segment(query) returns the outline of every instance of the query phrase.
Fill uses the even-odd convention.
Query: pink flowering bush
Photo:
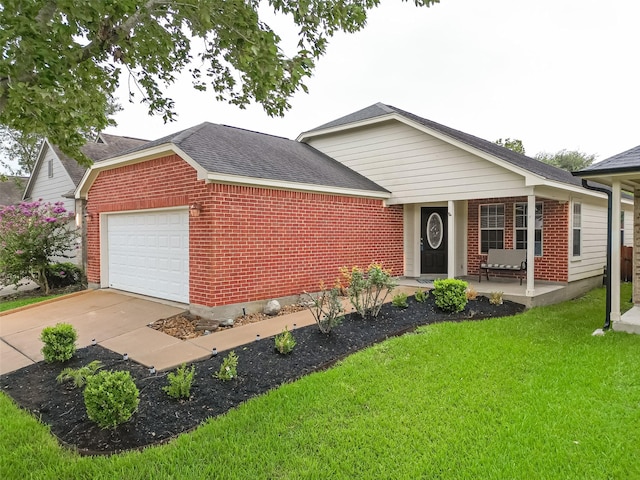
[[[44,203],[40,200],[32,202],[23,202],[16,206],[9,206],[0,210],[0,284],[9,284],[18,285],[26,278],[32,280],[40,286],[45,294],[49,292],[50,287],[47,278],[47,268],[52,257],[66,257],[78,235],[72,215],[66,211],[61,201],[54,204]]]

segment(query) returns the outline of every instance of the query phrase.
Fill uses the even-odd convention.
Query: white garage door
[[[185,303],[189,303],[189,219],[187,210],[159,211],[109,215],[107,219],[108,251],[108,275],[110,287],[127,291]]]

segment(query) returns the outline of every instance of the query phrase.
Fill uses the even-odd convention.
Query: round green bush
[[[464,310],[468,300],[466,294],[466,290],[468,286],[467,282],[455,279],[434,280],[434,288],[432,291],[437,306],[444,311],[449,312],[459,312]]]
[[[46,362],[50,363],[58,361],[63,362],[72,358],[76,350],[77,333],[72,325],[64,323],[60,323],[53,327],[46,327],[41,331],[40,339],[44,344],[41,350]]]
[[[87,413],[89,418],[94,421],[102,428],[113,428],[129,420],[137,408],[139,401],[139,391],[128,371],[102,371],[87,379],[87,383],[84,393],[84,400]]]

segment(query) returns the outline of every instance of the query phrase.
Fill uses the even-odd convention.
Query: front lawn
[[[591,337],[592,330],[601,327],[604,319],[604,289],[597,289],[581,299],[554,306],[534,309],[514,317],[475,322],[443,323],[420,328],[417,333],[387,341],[352,356],[328,371],[313,374],[248,402],[167,445],[110,457],[80,457],[61,448],[42,426],[30,416],[18,410],[4,394],[0,395],[0,478],[124,478],[129,479],[198,478],[447,478],[456,479],[499,478],[640,478],[640,369],[638,363],[640,336],[609,332],[605,337]],[[630,298],[630,285],[625,285],[621,297]]]
[[[0,299],[0,312],[14,309],[28,305],[48,300],[56,297],[60,295],[44,295],[42,296],[32,296],[21,298],[6,300]]]

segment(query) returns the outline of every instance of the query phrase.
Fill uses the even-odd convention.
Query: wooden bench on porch
[[[520,249],[489,249],[488,255],[486,263],[480,263],[479,274],[479,282],[481,282],[481,277],[484,269],[487,281],[489,281],[489,271],[506,271],[517,272],[520,280],[520,285],[522,285],[523,275],[527,268],[526,256],[527,254],[526,250]]]

